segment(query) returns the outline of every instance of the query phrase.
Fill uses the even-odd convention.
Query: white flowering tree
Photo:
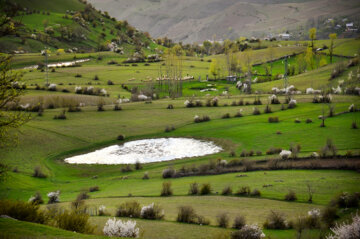
[[[103,233],[107,236],[114,237],[125,237],[138,238],[139,236],[139,228],[136,227],[136,221],[131,221],[133,220],[126,221],[118,220],[114,219],[109,219],[103,229]]]

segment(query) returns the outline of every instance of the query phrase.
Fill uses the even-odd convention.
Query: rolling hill
[[[113,50],[124,54],[133,52],[135,48],[150,51],[158,46],[152,41],[150,36],[139,31],[130,25],[125,21],[120,22],[106,13],[99,11],[85,1],[73,0],[56,0],[52,1],[28,0],[16,0],[14,1],[2,0],[0,14],[2,18],[0,33],[0,52],[10,53],[15,51],[20,52],[38,52],[46,46],[53,50],[62,49],[66,51],[74,51],[86,52],[100,50]],[[110,42],[116,42],[111,46]]]
[[[123,0],[88,0],[95,6],[120,19],[126,19],[139,29],[149,31],[152,36],[157,37],[167,37],[176,41],[181,41],[185,43],[201,42],[207,39],[213,39],[216,34],[216,39],[235,38],[242,36],[256,36],[260,37],[265,36],[269,33],[279,33],[286,30],[294,30],[297,34],[302,33],[304,38],[304,33],[303,28],[321,25],[328,18],[348,16],[347,17],[355,16],[359,13],[360,5],[358,1],[325,0],[294,0],[290,1],[278,0],[258,0],[254,1],[246,0],[187,0],[183,1],[171,0],[135,0],[131,1]],[[326,30],[323,36],[328,36]]]

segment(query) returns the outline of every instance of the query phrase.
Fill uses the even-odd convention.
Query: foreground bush
[[[114,219],[109,219],[103,229],[103,233],[107,236],[114,237],[128,237],[135,238],[139,237],[139,228],[136,227],[136,221],[126,221],[118,220]]]
[[[143,206],[140,214],[141,218],[146,219],[155,220],[159,220],[163,219],[164,215],[162,208],[157,204],[151,203],[153,204],[151,204],[147,206]]]
[[[56,226],[62,229],[80,233],[92,233],[94,229],[90,224],[89,221],[89,215],[85,213],[80,212],[76,210],[66,211],[68,210],[62,211],[60,210],[58,214],[54,218]]]
[[[287,229],[288,227],[285,217],[282,213],[274,211],[271,210],[264,224],[264,228],[269,229]]]
[[[120,205],[115,214],[118,217],[126,217],[139,218],[140,216],[141,208],[140,204],[136,201],[129,201]]]
[[[256,225],[246,225],[241,229],[232,233],[231,235],[231,239],[258,239],[265,238],[265,235],[260,228]]]
[[[360,219],[359,215],[355,215],[352,219],[352,223],[346,224],[339,224],[335,227],[331,229],[334,235],[331,235],[326,238],[329,239],[356,239],[360,238]]]
[[[16,201],[6,200],[0,200],[0,215],[6,215],[19,220],[37,223],[41,223],[42,224],[46,222],[46,218],[45,214],[41,211],[39,209],[39,205],[31,202]]]

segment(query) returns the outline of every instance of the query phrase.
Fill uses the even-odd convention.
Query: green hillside
[[[0,13],[5,19],[0,30],[0,52],[10,53],[17,52],[38,52],[47,47],[54,51],[61,49],[68,51],[86,52],[98,50],[109,50],[109,44],[114,41],[117,45],[117,52],[124,54],[130,54],[136,49],[142,49],[148,51],[152,51],[158,46],[150,40],[150,36],[136,30],[125,21],[118,22],[115,18],[111,18],[106,12],[102,13],[83,1],[75,0],[34,1],[24,0],[16,0],[14,1],[2,0],[3,7],[1,9]]]

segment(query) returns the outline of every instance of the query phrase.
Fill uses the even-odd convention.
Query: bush
[[[226,119],[230,118],[230,114],[228,113],[224,114],[224,116],[223,114],[222,119]]]
[[[162,173],[162,177],[165,178],[171,178],[175,176],[176,170],[172,168],[166,168],[168,169],[164,169]]]
[[[307,125],[308,123],[312,123],[313,121],[311,119],[307,119],[306,121]]]
[[[206,116],[200,117],[196,115],[194,118],[194,122],[197,123],[205,122],[210,121],[210,117],[205,115]]]
[[[227,228],[228,227],[229,219],[228,214],[226,213],[221,213],[217,215],[217,222],[219,227]]]
[[[318,209],[313,209],[309,211],[308,212],[308,216],[305,220],[306,227],[310,229],[320,228],[320,210]]]
[[[57,191],[51,192],[47,194],[48,198],[49,198],[48,203],[49,204],[51,204],[59,202],[60,191],[59,190]]]
[[[138,170],[142,169],[142,164],[138,161],[136,161],[135,166],[135,170]]]
[[[107,81],[107,85],[114,85],[113,81],[109,80]]]
[[[278,154],[283,150],[280,148],[276,148],[272,147],[266,151],[267,156],[268,155]]]
[[[37,205],[42,204],[44,203],[44,199],[43,201],[41,194],[38,192],[36,192],[34,196],[30,197],[29,202],[34,204]]]
[[[56,120],[60,119],[61,120],[66,120],[67,118],[65,114],[65,110],[63,110],[59,115],[55,115],[54,118]]]
[[[93,186],[89,188],[89,192],[92,192],[99,191],[99,186]]]
[[[242,110],[241,108],[235,115],[234,117],[243,117]]]
[[[255,107],[253,109],[253,113],[251,114],[256,115],[260,115],[261,114],[259,109]]]
[[[264,110],[264,113],[272,113],[271,107],[268,105],[267,104]]]
[[[264,224],[264,228],[269,229],[287,229],[288,227],[286,222],[285,217],[282,213],[274,211],[271,210]]]
[[[232,193],[232,188],[229,186],[225,186],[227,187],[224,187],[221,194],[224,195],[231,195]]]
[[[352,223],[346,224],[340,224],[336,225],[336,227],[331,229],[334,235],[327,237],[327,239],[355,239],[359,238],[360,234],[359,235],[360,221],[360,216],[356,214],[352,219]]]
[[[36,166],[34,169],[33,175],[31,176],[38,178],[45,178],[47,177],[42,171],[40,167],[41,166]]]
[[[297,117],[294,122],[297,123],[301,123],[301,122]]]
[[[194,223],[197,216],[194,209],[190,206],[180,206],[178,209],[177,222],[190,223]]]
[[[81,78],[83,76],[80,74],[76,74],[75,77],[77,78]]]
[[[260,239],[265,237],[265,235],[260,228],[256,225],[245,225],[243,228],[237,231],[231,233],[231,239]]]
[[[260,197],[261,195],[261,194],[260,190],[256,189],[254,189],[250,194],[250,196],[255,197]]]
[[[155,220],[159,220],[163,219],[164,216],[162,208],[157,204],[151,203],[153,204],[151,204],[147,206],[143,206],[140,214],[141,218],[146,219]]]
[[[171,182],[163,182],[162,186],[161,195],[162,196],[170,196],[174,193],[173,192],[171,188]]]
[[[269,123],[278,123],[279,121],[278,117],[269,117],[268,120]]]
[[[239,196],[249,196],[251,191],[250,188],[251,187],[245,186],[241,187],[239,189],[235,194]]]
[[[174,106],[171,104],[170,103],[167,107],[167,109],[174,109]]]
[[[0,200],[0,215],[6,215],[19,220],[37,223],[41,223],[42,224],[46,222],[46,218],[45,214],[41,211],[39,209],[39,205],[31,202],[16,201],[8,200]]]
[[[294,191],[290,190],[289,191],[285,196],[285,200],[288,201],[295,201],[297,200],[296,193]]]
[[[189,193],[187,194],[192,195],[197,195],[199,191],[198,188],[198,184],[195,182],[190,184]]]
[[[136,221],[126,221],[118,220],[114,218],[115,219],[108,219],[103,229],[103,233],[107,236],[114,237],[125,237],[138,238],[139,236],[139,228],[136,227]]]
[[[340,208],[354,208],[358,207],[359,203],[359,199],[360,197],[359,193],[353,193],[343,192],[335,197],[332,201],[333,206],[334,205],[336,205]]]
[[[141,211],[141,207],[139,203],[136,201],[128,201],[126,202],[121,204],[118,208],[115,215],[117,217],[126,217],[139,218],[140,216]]]
[[[322,210],[321,215],[321,220],[327,227],[331,227],[333,226],[336,219],[340,217],[337,214],[337,208],[333,206],[327,206],[326,208]]]
[[[358,127],[356,121],[352,121],[351,128],[354,129],[358,129]]]
[[[206,195],[211,194],[212,190],[211,185],[209,183],[205,183],[204,185],[203,183],[200,189],[200,195]]]
[[[262,154],[262,152],[260,151],[256,151],[256,155],[259,156],[263,155]]]
[[[97,106],[97,111],[100,112],[105,111],[104,107],[104,103],[103,102],[99,102]]]
[[[78,106],[69,105],[68,110],[68,112],[81,112],[81,108]]]
[[[99,79],[98,75],[95,75],[94,78],[95,81],[98,81]]]
[[[98,216],[108,216],[108,213],[106,211],[106,207],[104,205],[100,205],[102,206],[99,206],[98,211]]]
[[[117,140],[120,140],[121,141],[125,139],[125,136],[121,134],[117,136]]]
[[[142,179],[146,180],[150,179],[149,176],[148,172],[145,172],[142,178]]]
[[[132,167],[130,166],[132,165],[126,164],[128,165],[124,165],[121,169],[121,173],[122,171],[124,173],[133,171]]]
[[[81,201],[79,200],[84,200],[90,198],[90,196],[86,193],[88,192],[80,192],[77,197],[76,200]]]
[[[117,102],[114,106],[114,111],[121,111],[122,109],[122,108]]]
[[[240,229],[244,227],[246,224],[246,220],[244,216],[243,215],[239,215],[235,217],[234,222],[232,228],[236,229]]]
[[[166,132],[170,132],[175,130],[175,127],[173,126],[166,126],[164,131]]]

